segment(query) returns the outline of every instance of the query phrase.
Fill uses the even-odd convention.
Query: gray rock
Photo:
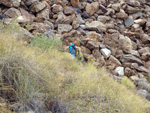
[[[74,12],[74,11],[72,7],[68,7],[68,6],[64,8],[64,14],[69,15],[73,14]]]
[[[75,15],[77,16],[77,20],[79,20],[81,24],[84,24],[85,22],[82,18],[80,14]]]
[[[82,13],[82,17],[86,19],[91,17],[89,15],[86,11],[85,11]]]
[[[26,6],[32,6],[30,5],[37,3],[35,2],[39,2],[39,0],[26,0],[25,3]]]
[[[130,38],[126,36],[120,35],[119,39],[119,43],[120,49],[121,47],[123,51],[127,53],[130,53],[133,48],[132,43]]]
[[[137,94],[141,95],[142,97],[146,98],[148,94],[149,93],[145,90],[140,89],[140,90],[137,91]]]
[[[131,18],[127,18],[129,19],[126,19],[124,23],[125,25],[125,27],[129,27],[133,25],[134,24],[134,20]]]
[[[100,15],[99,17],[98,15],[97,21],[99,21],[103,23],[106,23],[109,19],[110,21],[110,17],[108,16]]]
[[[102,54],[106,59],[110,57],[111,53],[111,50],[107,49],[108,48],[104,48],[99,51],[102,53]]]
[[[58,32],[61,33],[68,32],[72,30],[72,26],[68,24],[58,24]]]
[[[139,78],[138,76],[137,76],[131,76],[130,79],[134,82],[140,79]]]
[[[136,69],[139,71],[146,73],[150,73],[150,70],[149,70],[143,66],[140,66]]]
[[[105,32],[106,31],[106,27],[102,22],[98,21],[92,21],[91,23],[87,22],[86,24],[86,28],[89,30],[93,30],[99,32]]]
[[[92,41],[88,41],[87,45],[85,46],[88,48],[92,50],[93,49],[99,49],[99,47],[100,43],[98,42]]]
[[[143,4],[142,5],[146,3],[146,0],[137,0],[141,3],[139,4]]]
[[[31,12],[35,13],[39,12],[45,8],[46,6],[46,4],[42,2],[38,2],[36,3],[31,5],[29,9],[30,9]]]
[[[113,77],[117,82],[121,82],[122,81],[122,77],[116,76],[117,75],[112,75],[112,79]]]
[[[83,46],[81,46],[81,51],[82,53],[91,54],[91,51],[87,48]]]
[[[63,7],[60,5],[54,4],[52,7],[52,11],[55,13],[62,12],[63,11]]]
[[[126,9],[126,12],[129,14],[133,14],[137,12],[139,12],[139,8],[135,7],[132,7],[128,5]]]
[[[121,62],[128,62],[137,63],[141,65],[143,65],[143,62],[138,58],[130,54],[126,54],[128,55],[124,55],[120,58]]]
[[[13,18],[20,16],[21,16],[21,14],[19,10],[15,8],[11,8],[7,10],[4,14],[5,15],[8,17]]]
[[[6,6],[7,7],[19,7],[20,5],[21,0],[0,0],[0,4],[2,4]]]
[[[120,76],[124,76],[124,67],[117,67],[115,70],[116,73]]]
[[[92,51],[93,56],[97,59],[97,58],[102,57],[101,53],[100,53],[99,49],[96,49]]]
[[[114,10],[119,12],[121,7],[120,3],[115,3],[117,4],[112,4],[112,9],[114,9]]]
[[[138,89],[142,89],[147,91],[150,92],[150,84],[145,81],[147,80],[143,79],[140,79],[136,81],[135,84],[136,85]]]
[[[142,13],[140,12],[138,12],[132,15],[133,19],[136,19],[142,17]]]
[[[29,30],[35,31],[34,30],[39,33],[43,33],[46,32],[48,27],[50,27],[48,24],[44,23],[33,22],[30,27]]]
[[[148,43],[150,42],[150,36],[147,34],[141,34],[141,39],[142,43],[145,43],[143,44]]]
[[[121,65],[120,61],[118,59],[111,55],[109,59],[109,62],[114,63],[119,66]]]
[[[48,8],[44,8],[43,10],[37,13],[37,17],[47,20],[49,19],[50,9]]]
[[[127,4],[128,4],[135,7],[139,7],[140,5],[140,3],[136,0],[126,0]]]

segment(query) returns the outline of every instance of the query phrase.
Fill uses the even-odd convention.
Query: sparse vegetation
[[[31,38],[31,42],[30,40],[32,46],[36,46],[40,48],[47,49],[54,49],[54,48],[62,51],[63,49],[62,48],[62,44],[61,40],[56,37],[57,38],[47,38],[46,36],[42,35],[36,35],[32,40]]]
[[[123,82],[123,84],[128,84],[125,86],[119,83],[118,83],[109,77],[109,73],[107,73],[105,69],[99,69],[89,64],[85,66],[77,63],[72,59],[68,53],[58,51],[57,48],[53,48],[45,46],[47,42],[42,45],[38,44],[40,39],[37,41],[31,43],[31,46],[23,46],[22,42],[17,40],[11,35],[0,33],[0,85],[0,95],[3,99],[7,100],[9,105],[9,109],[15,111],[22,111],[33,110],[36,112],[40,110],[42,111],[46,111],[50,110],[54,113],[65,113],[66,111],[69,113],[107,113],[148,113],[150,109],[150,104],[144,99],[136,94],[132,89],[132,86],[127,79],[127,82]],[[42,47],[47,48],[45,51]],[[53,45],[52,43],[47,45]]]
[[[131,89],[133,92],[135,90],[135,86],[133,82],[128,78],[125,76],[124,76],[121,82],[121,83],[129,89]]]

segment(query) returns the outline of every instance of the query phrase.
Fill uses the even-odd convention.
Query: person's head
[[[71,45],[74,43],[70,42],[70,46]]]

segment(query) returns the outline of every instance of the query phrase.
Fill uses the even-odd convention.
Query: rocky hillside
[[[105,66],[111,73],[113,78],[118,79],[116,80],[120,81],[124,75],[128,77],[138,86],[138,93],[145,97],[145,98],[149,99],[150,95],[150,90],[149,86],[150,78],[150,34],[149,30],[150,26],[150,0],[80,0],[82,1],[76,0],[0,0],[0,11],[1,13],[0,18],[3,19],[4,17],[4,23],[8,24],[15,18],[17,19],[19,24],[23,27],[30,31],[31,35],[38,34],[45,34],[49,37],[60,37],[63,41],[65,50],[67,50],[69,42],[76,43],[79,51],[83,56],[86,61],[91,62],[98,67],[102,67]]]

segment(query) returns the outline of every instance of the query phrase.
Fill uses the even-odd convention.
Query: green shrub
[[[3,33],[9,34],[11,37],[11,35],[15,35],[15,33],[21,33],[19,32],[23,33],[22,32],[20,25],[18,24],[16,19],[12,20],[9,24],[6,24],[0,23],[0,31]]]
[[[54,38],[48,38],[43,35],[36,35],[32,40],[31,38],[31,42],[30,40],[32,46],[35,46],[40,48],[49,49],[55,49],[62,50],[62,41],[56,37]]]

